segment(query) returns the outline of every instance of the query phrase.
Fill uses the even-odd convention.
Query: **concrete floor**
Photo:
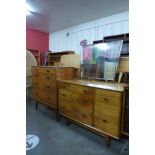
[[[104,139],[101,137],[89,131],[72,124],[70,126],[66,126],[66,120],[62,119],[58,122],[57,122],[55,117],[55,113],[43,105],[39,104],[38,110],[35,110],[35,102],[32,100],[30,98],[27,104],[26,116],[27,120],[26,119],[27,127],[27,134],[33,134],[37,135],[40,139],[40,142],[34,149],[27,151],[27,155],[127,155],[129,154],[128,145],[128,139],[122,139],[119,141],[112,139],[111,140],[111,145],[112,146],[108,147],[104,144]]]

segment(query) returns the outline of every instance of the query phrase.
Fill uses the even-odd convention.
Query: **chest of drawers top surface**
[[[74,84],[84,86],[95,88],[103,89],[108,90],[120,92],[123,92],[124,90],[124,86],[116,84],[117,83],[110,83],[98,81],[94,81],[82,80],[72,79],[74,80],[64,80],[60,81],[62,82],[70,84]]]

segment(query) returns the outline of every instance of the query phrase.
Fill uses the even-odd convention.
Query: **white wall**
[[[70,50],[76,51],[76,53],[80,53],[82,49],[80,45],[80,41],[86,39],[87,39],[88,44],[92,44],[94,40],[101,40],[105,36],[120,34],[125,33],[129,33],[129,11],[117,14],[99,19],[72,27],[70,27],[66,29],[60,31],[54,32],[49,35],[49,50],[51,50],[53,52],[57,52],[61,51]],[[66,33],[69,33],[69,36],[67,37]]]

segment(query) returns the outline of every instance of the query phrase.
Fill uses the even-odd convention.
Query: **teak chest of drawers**
[[[74,68],[72,67],[46,67],[42,66],[38,67],[38,66],[36,67],[32,67],[32,97],[33,99],[51,107],[54,110],[58,109],[57,108],[57,81],[62,80],[73,79],[74,77]]]
[[[58,113],[62,116],[66,117],[69,121],[73,122],[94,132],[106,137],[106,144],[109,145],[109,137],[114,137],[112,138],[118,139],[120,138],[121,130],[121,111],[123,99],[123,96],[124,88],[115,84],[110,84],[98,82],[93,82],[93,83],[83,80],[62,80],[64,81],[59,81],[58,96]]]

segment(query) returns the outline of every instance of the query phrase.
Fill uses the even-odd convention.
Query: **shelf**
[[[62,52],[48,53],[48,66],[55,66],[60,65],[61,56],[64,55],[70,54],[74,54],[74,51],[64,51]]]
[[[28,50],[33,54],[36,60],[38,67],[40,64],[40,50],[32,49],[26,49]]]

